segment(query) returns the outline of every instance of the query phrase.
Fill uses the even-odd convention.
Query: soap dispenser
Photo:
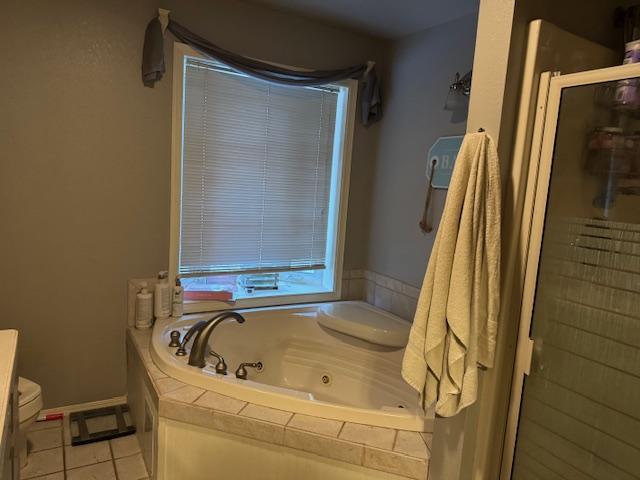
[[[139,291],[136,296],[135,319],[135,328],[142,329],[151,328],[153,321],[153,294],[147,290],[147,282],[141,282]]]
[[[154,293],[154,313],[156,319],[166,319],[171,315],[172,295],[171,287],[168,282],[168,271],[161,271],[158,275],[158,281],[155,286]]]
[[[175,285],[173,288],[173,301],[172,316],[177,319],[183,315],[184,293],[184,289],[181,285],[180,277],[176,277]]]

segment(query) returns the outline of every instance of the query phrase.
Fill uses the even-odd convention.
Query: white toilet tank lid
[[[22,377],[18,377],[19,406],[23,406],[30,402],[31,402],[41,395],[41,386],[32,381]]]

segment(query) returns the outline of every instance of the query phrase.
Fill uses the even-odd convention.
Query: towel
[[[368,126],[378,121],[382,118],[382,103],[380,82],[375,67],[375,63],[367,69],[362,78],[362,92],[360,97],[361,111],[361,122],[364,126]]]
[[[382,107],[381,83],[376,71],[375,62],[367,62],[367,66],[357,65],[335,70],[298,70],[232,53],[208,41],[172,20],[168,20],[166,27],[176,39],[192,47],[204,55],[222,62],[239,71],[257,78],[281,84],[303,86],[322,85],[348,78],[362,79],[362,88],[360,96],[361,120],[363,125],[368,126],[380,120],[383,114]],[[164,45],[163,27],[159,17],[154,17],[147,25],[143,44],[142,75],[143,84],[148,87],[152,87],[161,80],[165,72]]]
[[[476,401],[478,382],[478,363],[489,368],[493,366],[500,297],[500,177],[498,157],[494,141],[485,133],[466,134],[457,158],[444,209],[427,269],[402,366],[402,375],[406,382],[419,392],[424,410],[435,405],[435,414],[446,417],[454,415]]]
[[[143,49],[142,72],[142,77],[144,85],[149,87],[153,87],[157,81],[161,79],[165,72],[164,49],[164,39],[160,20],[156,17],[149,22],[146,29]]]

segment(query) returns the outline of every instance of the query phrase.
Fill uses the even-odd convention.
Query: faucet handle
[[[212,350],[210,350],[209,354],[215,357],[218,361],[215,366],[215,370],[217,374],[223,375],[227,375],[228,369],[228,367],[223,357],[219,354]]]
[[[253,363],[241,363],[235,372],[236,378],[246,380],[248,375],[247,367],[254,368],[259,372],[263,370],[263,366],[262,362],[257,362]]]
[[[170,334],[170,342],[168,346],[171,347],[179,347],[180,345],[180,332],[177,330],[173,330]]]

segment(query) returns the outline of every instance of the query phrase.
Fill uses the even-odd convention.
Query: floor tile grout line
[[[56,420],[42,420],[38,421],[36,420],[35,424],[42,423],[46,423],[51,422],[51,425],[46,427],[38,428],[30,430],[30,432],[41,432],[45,430],[52,430],[55,428],[61,428],[62,424],[59,426],[54,425],[55,421]]]
[[[63,459],[62,470],[58,471],[51,472],[40,476],[33,477],[29,477],[30,480],[38,480],[38,478],[42,478],[52,474],[58,473],[62,472],[64,478],[64,445],[62,440],[62,445],[56,446],[49,448],[44,448],[39,450],[35,450],[28,451],[28,455],[38,454],[42,452],[46,452],[57,449],[62,448],[61,454]],[[27,446],[29,443],[29,436],[43,431],[53,430],[59,427],[63,436],[62,427],[54,426],[48,428],[33,430],[29,429],[26,433],[27,441]],[[22,478],[21,475],[22,468],[20,468],[20,478]]]
[[[44,448],[39,450],[33,450],[29,452],[30,454],[33,453],[38,453],[46,451],[48,451],[63,447],[63,445],[59,445],[57,446],[48,448]]]
[[[21,480],[37,480],[45,477],[51,475],[58,473],[63,473],[63,477],[64,475],[64,469],[62,470],[56,470],[52,472],[41,475],[27,477],[24,479],[22,477],[22,468],[20,468],[20,472],[19,479]],[[36,452],[32,452],[35,453],[39,453],[45,451],[54,450],[52,449],[46,449],[48,450],[43,450]],[[56,447],[59,448],[61,447]],[[64,463],[63,466],[64,468]]]
[[[118,475],[115,458],[112,445],[110,440],[106,440],[108,443],[109,449],[111,456],[111,460],[112,466],[114,471],[115,479],[118,480]]]
[[[108,463],[112,463],[112,461],[110,460],[104,460],[106,461],[95,462],[97,463],[92,463],[72,468],[64,472],[66,477],[67,472],[73,472],[78,470],[82,470],[104,464]],[[32,480],[36,480],[38,479],[34,479]]]
[[[66,472],[66,463],[65,440],[65,416],[64,414],[62,419],[61,426],[61,436],[62,458],[62,463],[63,469],[62,471],[63,475],[63,479],[66,480],[67,477]]]
[[[129,458],[137,456],[141,456],[140,457],[143,463],[145,472],[145,476],[140,478],[139,480],[145,480],[149,478],[148,472],[147,471],[146,464],[144,464],[144,460],[142,456],[142,451],[139,444],[137,437],[136,438],[136,444],[138,445],[139,451],[132,454],[124,455],[120,457],[116,458],[112,449],[112,456],[114,464],[114,468],[117,476],[117,469],[115,465],[116,460],[120,460],[122,459]],[[111,448],[111,442],[109,442]]]
[[[143,452],[139,451],[132,454],[129,454],[121,456],[116,458],[115,455],[113,456],[114,460],[118,460],[119,459],[132,457],[141,454]]]

